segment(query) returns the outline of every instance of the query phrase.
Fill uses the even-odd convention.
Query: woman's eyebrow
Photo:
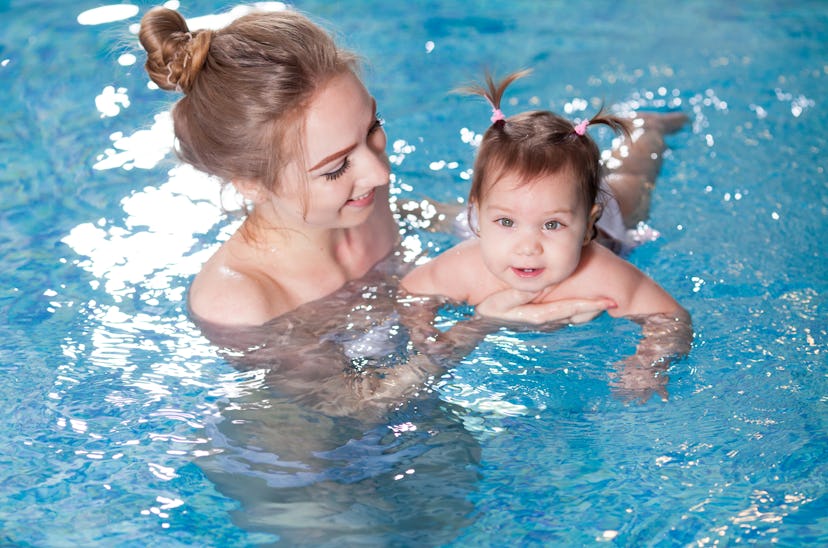
[[[337,158],[348,154],[358,145],[353,144],[342,149],[327,156],[307,171],[310,172],[320,168],[321,167]],[[375,98],[372,97],[371,124],[373,124],[377,116],[377,107]]]
[[[352,144],[339,151],[333,153],[327,156],[314,166],[307,170],[310,172],[316,170],[337,158],[346,155],[352,151],[358,145]]]

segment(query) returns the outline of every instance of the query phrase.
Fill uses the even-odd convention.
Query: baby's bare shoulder
[[[551,294],[549,298],[591,298],[602,297],[612,299],[620,306],[628,301],[635,288],[645,276],[633,265],[599,244],[592,242],[584,248],[579,265],[575,272]]]
[[[426,263],[417,267],[402,279],[401,286],[413,294],[442,295],[460,301],[467,301],[469,296],[468,292],[482,266],[479,244],[476,240],[467,240],[450,248]]]
[[[610,315],[623,316],[643,314],[666,313],[681,309],[679,304],[655,281],[631,263],[598,244],[589,244],[595,248],[590,251],[590,259],[585,265],[583,277],[580,281],[582,286],[599,288],[602,295],[615,301],[617,307],[611,310]]]
[[[641,271],[628,261],[620,257],[610,250],[600,244],[593,242],[588,245],[584,250],[581,263],[578,268],[586,276],[593,277],[608,278],[611,276],[618,281],[627,281],[635,279],[642,275]],[[611,283],[613,280],[605,278],[605,282]]]

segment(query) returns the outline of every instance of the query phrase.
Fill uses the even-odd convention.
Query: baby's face
[[[502,281],[514,288],[529,291],[537,291],[559,284],[574,272],[579,263],[583,246],[588,241],[587,234],[592,229],[587,207],[582,202],[575,179],[568,168],[554,174],[543,175],[527,184],[522,184],[515,174],[506,174],[495,182],[479,206],[479,234],[484,262],[491,272]]]

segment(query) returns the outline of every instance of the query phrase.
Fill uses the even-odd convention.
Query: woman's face
[[[376,205],[377,189],[389,184],[390,168],[385,150],[386,137],[376,113],[376,103],[356,76],[348,72],[333,78],[318,91],[309,104],[304,119],[301,153],[303,157],[289,164],[284,171],[280,186],[269,202],[276,212],[280,224],[292,227],[346,228],[360,225],[366,221],[375,207],[387,207],[387,203]]]
[[[570,276],[579,264],[583,245],[589,241],[588,235],[597,212],[597,206],[588,212],[577,189],[577,181],[568,168],[555,173],[543,175],[524,185],[514,174],[504,174],[491,187],[479,205],[479,234],[484,263],[497,278],[514,288],[529,291],[538,291],[558,284]]]

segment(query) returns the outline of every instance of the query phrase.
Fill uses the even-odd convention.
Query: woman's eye
[[[496,220],[496,223],[504,227],[512,227],[514,224],[513,220],[512,220],[508,218],[501,218]]]
[[[324,178],[328,181],[332,181],[337,179],[345,173],[350,166],[350,160],[347,156],[340,167],[333,171],[323,174]]]
[[[557,230],[561,226],[559,222],[557,221],[548,221],[544,224],[544,228],[547,230]]]
[[[368,131],[368,135],[370,136],[384,125],[384,121],[378,113],[374,122],[371,126]]]

